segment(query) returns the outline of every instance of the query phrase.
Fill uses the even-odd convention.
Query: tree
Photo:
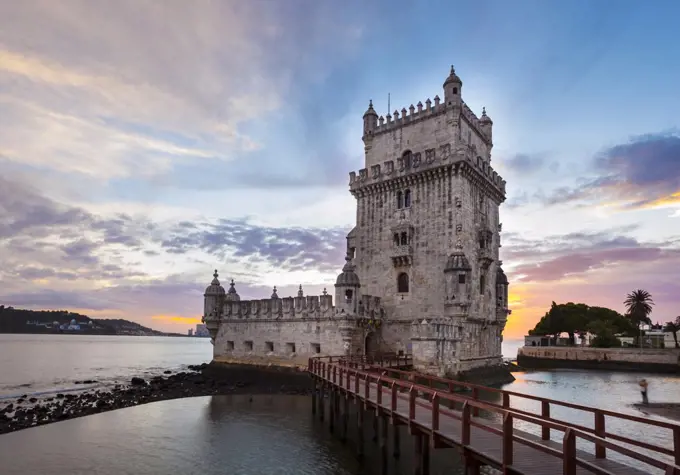
[[[652,307],[654,304],[651,294],[645,290],[639,289],[633,291],[627,295],[624,304],[627,310],[627,316],[638,328],[643,324],[651,324],[651,320],[649,317],[652,311]]]
[[[530,335],[543,335],[550,336],[555,339],[562,333],[567,333],[569,336],[569,343],[574,346],[576,334],[585,331],[588,321],[588,306],[580,303],[578,304],[571,302],[564,304],[557,304],[553,301],[550,309],[537,324],[534,329],[529,332]]]
[[[615,334],[615,330],[611,322],[604,320],[594,320],[588,324],[588,331],[595,335],[595,338],[591,341],[591,346],[602,348],[621,347],[621,343]]]
[[[678,341],[677,332],[680,331],[680,315],[673,321],[667,322],[663,331],[672,333],[674,340],[675,348],[680,348]]]

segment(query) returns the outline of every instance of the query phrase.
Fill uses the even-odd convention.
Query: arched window
[[[406,189],[404,193],[404,207],[408,208],[411,204],[411,194],[410,189]]]
[[[401,239],[400,241],[401,245],[408,245],[408,237],[406,232],[402,232],[401,235]]]
[[[397,281],[398,293],[408,293],[409,291],[409,278],[408,274],[404,273],[400,273],[398,276]]]
[[[403,195],[402,191],[398,191],[397,194],[397,209],[399,209],[403,208]]]
[[[483,275],[481,276],[480,277],[480,293],[482,296],[485,292],[485,276]]]
[[[458,88],[456,87],[455,86],[452,90],[452,94],[455,95],[457,95],[458,91]]]
[[[408,169],[412,166],[411,165],[412,151],[408,150],[404,152],[402,156],[404,167]]]
[[[396,245],[400,245],[400,237],[398,233],[394,233],[394,244]]]
[[[345,292],[345,301],[348,303],[352,302],[353,292],[351,289],[347,289]]]

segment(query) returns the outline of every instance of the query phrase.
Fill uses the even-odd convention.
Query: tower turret
[[[218,271],[215,269],[212,282],[206,289],[204,295],[204,314],[202,320],[206,325],[211,337],[212,342],[214,343],[219,326],[222,310],[220,306],[225,297],[226,291],[221,285],[218,279]]]
[[[363,130],[363,138],[364,142],[371,137],[378,125],[378,116],[377,112],[373,108],[372,100],[369,101],[369,106],[366,112],[364,113],[363,118],[364,125]]]
[[[233,279],[232,278],[230,285],[230,287],[226,295],[225,301],[231,302],[240,301],[240,297],[235,288],[235,284]]]
[[[338,276],[335,285],[336,303],[337,310],[346,314],[356,314],[358,309],[360,282],[359,278],[355,272],[355,267],[352,262],[351,256],[347,253],[346,262],[341,272]]]
[[[455,251],[448,257],[444,271],[446,283],[446,295],[447,303],[463,305],[468,305],[470,297],[470,285],[472,268],[465,254],[462,249],[462,245],[457,243]]]
[[[455,70],[452,64],[449,76],[448,76],[443,85],[444,91],[444,101],[447,106],[460,106],[462,101],[462,81],[459,76],[455,72]]]
[[[482,113],[482,115],[479,122],[480,128],[483,134],[492,142],[492,129],[493,123],[490,117],[487,114],[484,106]]]
[[[502,314],[506,319],[508,312],[508,291],[509,283],[506,275],[503,270],[501,266],[501,262],[499,261],[497,269],[496,278],[496,293],[497,305],[496,303],[497,312]]]

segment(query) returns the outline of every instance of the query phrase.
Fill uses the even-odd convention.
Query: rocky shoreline
[[[88,389],[81,392],[64,394],[60,393],[46,397],[31,397],[24,395],[14,400],[0,401],[0,434],[74,418],[157,401],[196,396],[239,394],[275,394],[306,395],[311,393],[311,380],[304,371],[292,368],[262,367],[247,365],[220,365],[205,364],[197,366],[189,366],[189,371],[172,374],[169,370],[148,380],[137,377],[133,377],[128,384],[117,384],[113,386]],[[77,383],[84,384],[93,384],[97,381],[88,380]]]

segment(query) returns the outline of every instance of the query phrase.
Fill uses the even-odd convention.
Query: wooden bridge
[[[379,440],[382,472],[388,473],[388,422],[394,424],[393,439],[395,457],[399,449],[399,426],[404,425],[416,440],[415,475],[430,475],[430,448],[457,448],[461,453],[467,475],[479,474],[482,466],[486,465],[507,474],[564,474],[637,475],[653,473],[668,475],[680,475],[680,425],[610,411],[411,372],[411,360],[409,355],[393,355],[375,359],[336,357],[310,358],[308,370],[314,381],[313,412],[324,419],[325,395],[329,398],[329,425],[332,432],[338,423],[341,439],[346,440],[351,401],[355,403],[359,438],[357,445],[358,456],[364,455],[363,430],[365,411],[373,415],[374,440]],[[551,409],[560,406],[582,412],[593,418],[592,428],[551,417]],[[607,429],[607,421],[616,419],[640,425],[639,439],[634,439]],[[670,431],[672,447],[664,447],[643,441],[647,429]],[[541,407],[540,415],[511,406],[511,397],[537,401]],[[530,425],[541,428],[534,433],[516,428],[515,421],[525,426]],[[592,453],[580,448],[585,440],[595,446]],[[485,393],[494,395],[501,404],[483,400]],[[559,440],[551,440],[551,432],[563,434]],[[611,453],[620,454],[612,458]]]

